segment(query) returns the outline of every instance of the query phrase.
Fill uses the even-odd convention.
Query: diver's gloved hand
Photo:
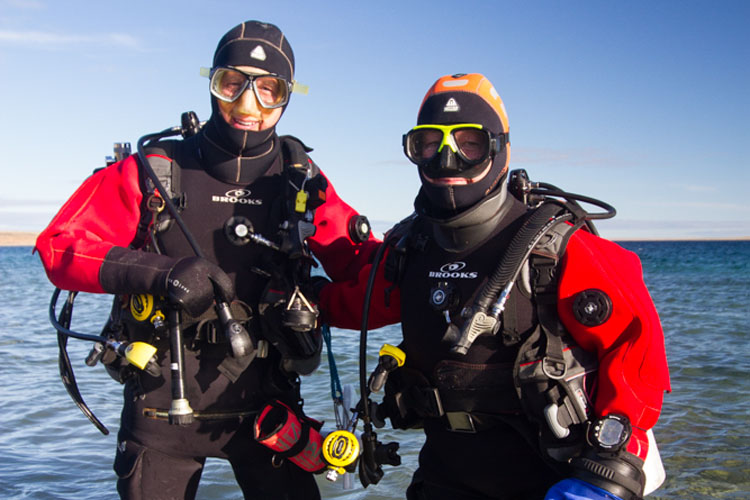
[[[167,288],[166,295],[171,303],[178,304],[193,317],[202,313],[212,305],[214,298],[227,303],[231,302],[235,294],[232,281],[219,267],[207,260],[197,257],[188,257],[178,260],[168,273],[166,277]]]
[[[121,247],[113,247],[108,253],[100,269],[99,276],[100,284],[105,291],[114,294],[137,293],[149,293],[166,297],[170,302],[178,305],[192,316],[198,316],[212,305],[214,298],[230,303],[234,296],[234,288],[231,280],[217,265],[198,257],[175,258]]]
[[[544,500],[622,500],[621,498],[605,490],[593,485],[579,479],[566,479],[557,483],[550,488],[545,496]]]

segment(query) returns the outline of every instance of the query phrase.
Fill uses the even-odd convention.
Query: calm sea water
[[[649,498],[680,499],[750,499],[750,386],[747,379],[750,372],[750,242],[628,242],[622,244],[642,256],[646,280],[663,322],[674,391],[666,396],[663,414],[655,430],[667,473],[666,484]],[[90,347],[86,342],[71,340],[69,349],[83,397],[112,433],[107,437],[99,433],[71,402],[58,377],[56,338],[47,318],[51,289],[38,259],[28,247],[0,248],[0,433],[0,499],[116,499],[112,467],[122,388],[105,374],[101,367],[91,368],[82,363]],[[345,490],[341,480],[332,484],[319,477],[323,497],[351,500],[401,498],[413,471],[421,441],[420,432],[379,431],[382,441],[399,440],[404,464],[397,468],[387,467],[385,479],[364,491],[355,478],[353,489]],[[199,491],[199,499],[235,499],[241,497],[228,464],[218,460],[208,460]],[[333,426],[329,372],[325,363],[316,374],[303,379],[308,414],[328,420],[327,429]],[[108,298],[82,294],[76,302],[74,329],[96,334],[108,310]],[[358,333],[334,330],[334,349],[343,383],[356,383]],[[371,332],[372,352],[385,341],[396,342],[400,333],[396,326]]]

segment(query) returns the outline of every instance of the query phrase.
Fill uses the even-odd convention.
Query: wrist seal
[[[610,492],[623,500],[642,500],[645,483],[645,478],[642,468],[644,462],[634,455],[625,452],[617,454],[598,453],[594,450],[589,450],[584,455],[572,459],[571,464],[573,468],[573,477],[580,479]]]

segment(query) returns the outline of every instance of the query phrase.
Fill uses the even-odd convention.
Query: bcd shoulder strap
[[[406,259],[409,248],[413,245],[415,236],[418,217],[416,213],[412,214],[399,222],[385,234],[383,244],[388,245],[389,251],[384,263],[384,273],[386,280],[395,284],[399,284],[405,271]]]
[[[284,166],[283,174],[286,178],[286,189],[288,194],[287,198],[292,206],[292,212],[303,213],[308,210],[314,210],[325,202],[328,183],[318,167],[307,154],[313,150],[296,137],[289,135],[279,137],[281,143]],[[290,187],[293,191],[289,192]]]
[[[183,210],[185,203],[185,197],[181,190],[180,175],[181,169],[175,158],[178,141],[161,141],[148,146],[149,164],[168,193],[157,193],[154,183],[143,171],[143,167],[139,163],[139,182],[143,196],[141,208],[141,215],[132,246],[140,249],[148,240],[149,232],[159,233],[167,230],[172,225],[172,218],[165,209],[165,205],[161,196],[169,196],[179,210]]]
[[[567,333],[557,315],[557,293],[561,259],[568,241],[579,226],[562,223],[552,228],[546,238],[536,245],[529,259],[531,271],[531,289],[538,325],[520,347],[514,370],[518,393],[528,414],[541,423],[558,440],[566,437],[588,419],[589,407],[584,385],[585,375],[596,369],[597,362],[595,356],[582,350]],[[551,455],[552,441],[546,444]]]

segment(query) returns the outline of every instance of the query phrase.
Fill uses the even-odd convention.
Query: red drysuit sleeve
[[[99,281],[99,270],[108,251],[114,246],[128,247],[135,235],[140,217],[140,205],[142,198],[135,158],[131,156],[94,174],[86,180],[62,207],[45,230],[37,238],[35,249],[39,254],[48,277],[53,284],[61,289],[98,293],[104,293]]]
[[[357,275],[351,280],[347,282],[335,282],[325,286],[319,297],[321,308],[324,312],[324,320],[331,326],[347,329],[360,329],[362,321],[362,313],[368,281],[373,265],[372,261],[360,267]],[[368,319],[368,328],[373,329],[401,321],[400,298],[400,291],[398,287],[386,280],[384,274],[385,255],[377,269],[376,277],[371,295]]]
[[[633,427],[633,436],[627,446],[628,451],[645,460],[647,449],[646,431],[654,426],[660,414],[664,392],[670,390],[670,385],[663,333],[657,312],[643,281],[642,268],[637,255],[611,242],[579,230],[571,238],[563,257],[559,288],[558,314],[562,322],[580,346],[597,354],[599,362],[594,408],[598,417],[617,412],[628,417]],[[577,293],[589,289],[599,289],[608,295],[612,302],[612,313],[608,320],[598,326],[585,326],[575,319],[573,306]]]
[[[348,225],[351,218],[359,215],[354,209],[340,198],[328,180],[325,196],[325,203],[316,209],[314,220],[316,227],[315,235],[308,239],[308,244],[315,257],[320,261],[328,276],[333,281],[342,281],[354,279],[361,268],[371,261],[380,242],[371,233],[368,240],[362,243],[354,243],[349,234]]]

